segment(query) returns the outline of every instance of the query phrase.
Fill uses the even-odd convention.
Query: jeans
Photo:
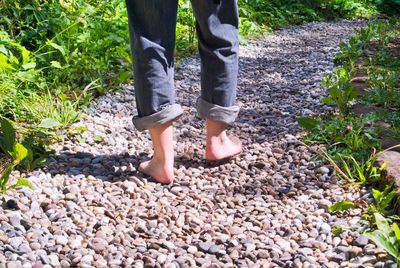
[[[178,0],[126,0],[128,15],[134,71],[134,85],[138,115],[133,118],[133,122],[136,128],[141,131],[149,128],[153,128],[178,118],[182,113],[181,105],[175,103],[174,80],[174,54]],[[191,0],[195,17],[199,51],[201,62],[201,95],[198,99],[196,106],[197,112],[200,117],[223,122],[229,125],[234,122],[239,112],[239,107],[235,105],[238,69],[238,54],[239,50],[238,29],[238,13],[237,0]]]

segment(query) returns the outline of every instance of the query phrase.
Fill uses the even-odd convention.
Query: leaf
[[[4,45],[0,45],[0,52],[6,55],[8,54],[8,52]]]
[[[0,54],[0,70],[3,69],[5,69],[14,70],[14,69],[12,65],[8,63],[8,57],[1,53]]]
[[[27,63],[23,65],[22,66],[22,67],[24,70],[33,69],[36,67],[36,63],[34,62],[31,62]]]
[[[56,119],[52,118],[46,118],[41,121],[41,123],[37,126],[40,128],[51,129],[59,127],[61,125]]]
[[[50,41],[49,45],[59,51],[60,51],[60,52],[65,58],[66,53],[64,47],[61,46],[55,43],[51,42]]]
[[[320,123],[320,121],[311,117],[307,116],[301,116],[303,117],[298,117],[297,120],[300,126],[305,129],[309,131],[311,131],[316,128],[319,127]]]
[[[400,241],[400,229],[397,223],[393,223],[393,225],[392,225],[397,241]]]
[[[372,189],[372,194],[375,201],[376,202],[378,203],[381,199],[382,192],[376,189]]]
[[[352,202],[350,202],[346,200],[339,201],[341,202],[336,203],[330,207],[328,208],[329,212],[334,213],[332,212],[346,211],[352,208],[354,208],[357,206]]]
[[[22,62],[25,66],[27,64],[30,58],[29,55],[30,57],[30,51],[23,47],[20,47],[22,56]]]
[[[385,234],[389,234],[390,232],[390,228],[388,220],[379,213],[374,213],[375,222],[379,230],[383,232]]]
[[[389,242],[387,237],[381,232],[377,230],[373,232],[365,232],[364,235],[365,235],[371,240],[379,247],[383,248],[384,249],[390,254],[396,258],[400,257],[399,256],[399,253],[397,248],[392,244]]]
[[[384,162],[380,168],[378,169],[381,171],[385,170],[388,166],[388,163]]]
[[[51,61],[51,66],[55,68],[62,69],[62,68],[61,64],[57,61]]]
[[[104,140],[102,136],[98,135],[95,135],[92,137],[93,141],[98,142],[100,142]]]
[[[14,164],[10,164],[6,169],[3,174],[0,178],[0,192],[2,192],[4,193],[6,189],[6,185],[13,170],[15,166]]]
[[[6,152],[12,152],[15,144],[16,142],[16,132],[12,124],[9,120],[6,119],[2,119],[1,122],[1,129],[3,137],[2,138],[0,141],[0,147]]]
[[[23,186],[27,187],[31,189],[33,189],[33,186],[27,179],[23,178],[19,178],[16,183],[17,184],[15,184],[8,188],[11,189],[12,189]]]
[[[333,102],[331,98],[329,97],[325,97],[321,99],[321,102],[324,104],[332,104]]]
[[[28,149],[23,146],[22,144],[18,143],[15,144],[14,153],[14,158],[16,163],[20,163],[23,159],[27,157],[28,153]]]

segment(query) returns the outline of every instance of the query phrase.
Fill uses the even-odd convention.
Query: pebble
[[[331,228],[339,224],[361,229],[359,216],[328,214],[327,209],[347,193],[335,179],[331,169],[317,160],[311,150],[300,144],[301,132],[295,117],[305,114],[320,114],[332,108],[321,105],[319,98],[326,93],[321,84],[322,77],[334,68],[333,59],[341,39],[345,40],[358,28],[365,25],[365,21],[345,21],[312,23],[282,29],[257,40],[251,40],[241,50],[237,100],[242,109],[233,130],[243,142],[244,152],[217,167],[203,161],[203,121],[197,117],[194,107],[200,88],[200,63],[197,57],[185,59],[176,69],[176,97],[185,112],[180,119],[175,130],[176,146],[176,181],[167,187],[153,182],[135,170],[139,163],[152,155],[149,133],[133,130],[132,117],[135,113],[134,89],[129,84],[95,99],[80,122],[73,124],[70,129],[82,129],[79,140],[71,134],[63,141],[50,146],[55,151],[45,169],[37,169],[28,174],[28,179],[39,188],[10,191],[5,197],[6,205],[0,209],[0,262],[42,263],[44,267],[170,267],[209,267],[212,261],[217,267],[231,263],[240,267],[290,267],[337,267],[345,263],[365,266],[388,261],[382,253],[376,252],[367,239],[357,234],[347,233],[335,238]],[[357,193],[352,193],[350,200],[358,198]]]

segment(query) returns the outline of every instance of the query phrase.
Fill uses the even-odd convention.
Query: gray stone
[[[366,235],[361,235],[355,240],[355,244],[358,246],[362,247],[368,244],[369,240],[368,237],[364,236]]]

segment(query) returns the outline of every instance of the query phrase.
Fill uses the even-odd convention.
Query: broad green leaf
[[[10,64],[9,64],[8,60],[9,58],[3,54],[1,52],[0,54],[0,70],[3,69],[8,70],[6,69],[10,70],[14,70],[13,66]]]
[[[2,119],[1,122],[1,126],[2,138],[0,141],[0,145],[2,149],[6,152],[11,152],[13,149],[15,145],[16,141],[16,132],[12,124],[9,120],[5,119]]]
[[[4,54],[5,55],[9,54],[8,53],[8,52],[4,45],[0,45],[0,52]]]
[[[55,68],[62,69],[62,68],[61,64],[57,61],[51,61],[51,66]]]
[[[400,257],[399,256],[399,252],[397,248],[392,244],[391,244],[386,236],[381,232],[377,230],[373,232],[369,232],[363,233],[379,247],[384,249],[390,254],[396,258]]]
[[[356,98],[359,94],[359,92],[353,88],[351,86],[351,90],[349,96],[349,100],[352,100]]]
[[[383,210],[384,210],[389,207],[389,206],[396,194],[396,191],[393,191],[389,193],[383,197],[379,205],[382,211]]]
[[[332,104],[333,101],[332,100],[330,97],[325,97],[321,99],[321,102],[324,104]]]
[[[51,42],[48,44],[57,50],[60,51],[60,52],[64,57],[66,54],[64,47],[61,46],[55,43]]]
[[[335,88],[331,88],[330,92],[331,98],[335,99],[339,99],[339,101],[342,97],[341,92],[339,89]]]
[[[28,62],[30,58],[29,55],[30,57],[30,51],[29,51],[25,48],[24,47],[20,47],[22,56],[22,64],[26,65]]]
[[[379,230],[383,232],[385,234],[389,234],[390,232],[390,228],[388,220],[379,213],[374,213],[375,222]]]
[[[21,67],[25,70],[32,69],[34,69],[36,67],[36,63],[34,62],[30,62],[25,64]]]
[[[28,150],[21,144],[16,142],[14,151],[15,155],[15,160],[18,164],[19,163],[28,155]]]
[[[309,131],[311,131],[316,128],[320,125],[320,121],[311,117],[307,116],[300,116],[302,117],[298,117],[297,120],[300,126],[305,129]]]
[[[354,208],[357,206],[352,202],[350,202],[346,200],[339,201],[341,202],[336,203],[330,207],[329,208],[329,212],[334,213],[332,212],[346,211],[352,208]]]
[[[3,174],[0,178],[0,192],[3,192],[3,194],[6,190],[6,185],[8,182],[10,176],[15,166],[14,164],[10,164],[6,169]]]
[[[400,241],[400,229],[397,223],[393,223],[393,225],[392,225],[397,241]]]
[[[9,189],[12,189],[23,186],[27,187],[31,189],[33,189],[33,185],[27,180],[24,178],[19,178],[16,183],[17,184],[12,185]]]
[[[372,189],[372,194],[374,198],[375,202],[379,202],[379,200],[381,200],[382,191],[381,193],[380,191],[376,189]]]
[[[52,118],[46,118],[41,121],[41,123],[37,126],[40,128],[51,129],[59,127],[61,125],[56,119]]]
[[[59,94],[58,95],[59,99],[63,102],[67,101],[68,100],[68,96],[66,94],[62,93],[61,93]]]

